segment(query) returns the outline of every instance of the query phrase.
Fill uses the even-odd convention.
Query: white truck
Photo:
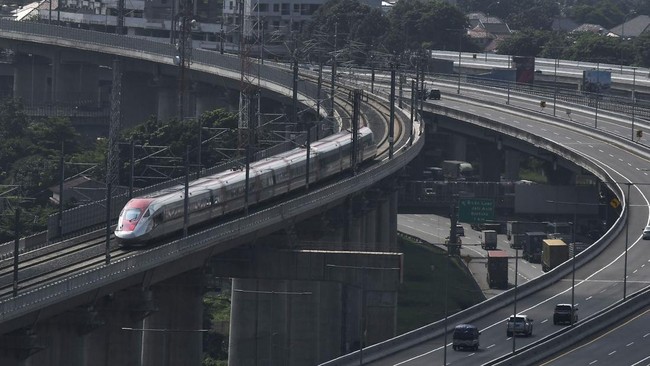
[[[494,230],[483,230],[481,233],[481,248],[487,250],[493,250],[497,248],[497,232]]]

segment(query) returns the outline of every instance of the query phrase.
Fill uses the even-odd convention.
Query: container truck
[[[463,161],[451,160],[446,160],[441,163],[442,172],[445,178],[452,180],[462,180],[471,177],[473,170],[471,163]]]
[[[528,232],[547,232],[547,222],[535,222],[513,221],[508,221],[506,231],[507,239],[511,248],[521,249],[526,241],[526,237],[525,234]]]
[[[487,252],[487,282],[490,288],[494,288],[507,289],[508,285],[508,257],[507,253],[501,250],[492,250]]]
[[[523,252],[522,257],[526,260],[531,263],[540,263],[541,259],[542,249],[542,241],[547,238],[547,234],[544,232],[528,232],[525,234],[526,238],[525,243],[523,247]]]
[[[497,232],[494,230],[483,230],[481,233],[481,247],[486,250],[492,250],[497,248]]]
[[[568,246],[563,240],[559,239],[544,239],[542,245],[542,268],[544,272],[550,271],[551,270],[564,262],[569,259],[568,252],[569,254]]]

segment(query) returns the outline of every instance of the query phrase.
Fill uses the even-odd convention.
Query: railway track
[[[77,273],[106,265],[107,255],[105,228],[81,236],[48,245],[19,255],[17,265],[17,273],[13,257],[8,256],[0,262],[0,301],[14,296],[14,289],[19,294],[62,280]],[[388,108],[368,97],[362,104],[360,120],[361,124],[370,126],[378,137],[378,160],[384,159],[388,155],[389,139],[387,126],[390,118]],[[346,98],[336,98],[335,108],[341,119],[343,128],[348,128],[352,118],[353,104]],[[120,247],[112,235],[109,242],[109,252],[111,260],[125,258],[140,252],[137,250],[126,250]],[[409,122],[401,114],[400,118],[395,118],[395,135],[396,147],[405,142],[409,138],[403,133],[407,129],[402,125]],[[205,225],[190,229],[190,234],[196,233],[206,229]],[[210,226],[218,225],[233,216],[229,216],[210,223]],[[261,210],[278,202],[270,202],[253,209]],[[304,192],[300,191],[281,198],[290,199]],[[168,241],[176,240],[181,234],[177,236],[168,238]]]

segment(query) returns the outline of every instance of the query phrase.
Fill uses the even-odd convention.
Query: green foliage
[[[401,0],[395,4],[388,14],[388,18],[390,22],[390,31],[387,36],[385,42],[387,49],[394,53],[399,53],[409,50],[417,50],[425,48],[458,50],[459,46],[459,37],[461,37],[462,46],[464,51],[473,51],[468,40],[463,40],[464,34],[462,30],[466,29],[469,23],[464,14],[456,7],[438,0],[431,1],[413,0]]]
[[[329,60],[335,52],[339,61],[356,60],[364,61],[367,57],[354,54],[368,54],[371,45],[378,46],[388,28],[388,22],[379,9],[373,8],[356,0],[331,0],[319,7],[312,17],[302,38],[309,57],[315,61],[322,60]]]
[[[401,334],[443,318],[445,314],[445,283],[447,287],[447,309],[449,315],[478,303],[484,299],[483,294],[467,271],[463,270],[458,258],[448,258],[443,251],[435,247],[418,244],[402,239],[399,246],[404,255],[404,282],[400,287],[398,296],[397,333]]]
[[[547,39],[549,39],[548,32],[539,31],[530,29],[522,31],[514,34],[500,43],[499,42],[498,53],[503,54],[522,56],[536,56],[540,54],[543,49]]]

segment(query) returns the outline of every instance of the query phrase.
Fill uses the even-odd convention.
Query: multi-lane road
[[[631,127],[629,119],[605,113],[598,117],[598,133],[594,133],[595,112],[586,107],[566,106],[577,111],[570,116],[559,115],[554,119],[548,110],[540,110],[536,99],[525,97],[512,100],[508,108],[482,103],[472,103],[471,99],[475,97],[470,89],[464,89],[457,100],[455,90],[445,90],[445,84],[439,84],[443,91],[443,99],[427,102],[468,111],[537,135],[553,143],[558,144],[598,166],[611,176],[611,181],[620,185],[630,206],[629,215],[627,219],[628,231],[623,230],[597,257],[575,271],[575,277],[570,275],[530,296],[517,299],[515,312],[527,314],[534,319],[534,329],[532,337],[506,337],[505,319],[515,311],[513,303],[472,321],[481,329],[481,346],[478,352],[454,352],[448,343],[445,350],[443,337],[435,337],[427,341],[374,362],[373,365],[439,365],[444,363],[456,365],[477,365],[489,362],[561,330],[563,326],[553,325],[552,318],[555,303],[574,303],[578,305],[581,321],[636,291],[646,287],[650,280],[649,264],[650,243],[641,240],[641,231],[648,223],[648,173],[647,168],[650,154],[644,139],[638,142],[624,142],[629,139]],[[425,218],[402,217],[401,224],[413,226],[416,231],[428,231]],[[650,349],[646,347],[635,350],[635,362],[650,356]],[[491,95],[482,91],[482,99],[503,100],[503,95]],[[433,241],[448,235],[447,231],[436,234],[435,230],[430,234]],[[632,361],[620,361],[616,358],[618,364],[634,365]],[[643,128],[648,128],[647,121],[636,122]],[[589,357],[577,356],[581,364]],[[595,339],[595,344],[608,341]],[[512,289],[507,296],[514,296]],[[525,108],[518,111],[512,107]],[[524,264],[522,271],[527,270]]]

